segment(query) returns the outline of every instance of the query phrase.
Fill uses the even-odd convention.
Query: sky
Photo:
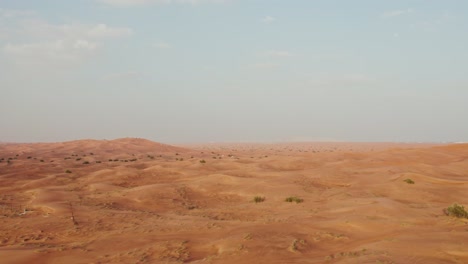
[[[40,0],[0,0],[0,142],[50,142],[80,139],[111,139],[125,137],[138,137],[168,143],[232,142],[337,141],[434,142],[468,142],[468,1],[464,0],[288,0]]]

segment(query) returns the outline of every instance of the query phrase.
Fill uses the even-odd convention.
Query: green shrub
[[[468,218],[468,213],[462,205],[458,205],[457,203],[454,203],[446,209],[445,208],[445,213],[450,216],[454,216],[458,218]]]
[[[255,196],[253,200],[256,204],[257,203],[264,202],[265,201],[265,197],[259,196]]]
[[[300,198],[293,196],[295,197],[288,197],[284,200],[287,202],[293,203],[292,202],[298,203],[302,203],[304,200]]]
[[[414,184],[415,182],[411,179],[407,178],[409,179],[406,179],[403,181],[409,184]]]

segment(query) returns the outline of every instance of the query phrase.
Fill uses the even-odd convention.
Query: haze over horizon
[[[155,0],[14,1],[2,0],[0,7],[0,142],[51,142],[81,139],[112,139],[126,137],[138,137],[166,143],[211,142],[331,141],[466,142],[468,138],[468,78],[466,72],[468,61],[468,2],[459,0],[333,1]]]

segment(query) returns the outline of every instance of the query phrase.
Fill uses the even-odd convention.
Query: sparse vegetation
[[[64,171],[69,174],[72,173],[72,172],[73,171],[69,170]]]
[[[409,179],[406,179],[403,181],[409,184],[414,184],[415,182],[411,179],[407,178]]]
[[[199,161],[199,162],[203,164],[207,162],[203,159]]]
[[[447,215],[452,216],[459,218],[468,218],[468,213],[462,205],[457,205],[459,204],[455,203],[453,204],[444,210]]]
[[[259,196],[255,196],[253,200],[256,204],[257,203],[264,202],[265,201],[265,197]]]
[[[40,161],[41,162],[45,162],[42,158]]]
[[[292,243],[289,248],[289,250],[294,252],[298,250],[299,250],[299,243],[300,245],[304,245],[306,244],[305,240],[302,240],[294,239]]]
[[[284,200],[287,202],[293,203],[292,202],[298,203],[302,203],[304,200],[300,198],[293,196],[289,197],[288,197]]]
[[[83,164],[90,164],[90,162],[88,161],[84,161]]]

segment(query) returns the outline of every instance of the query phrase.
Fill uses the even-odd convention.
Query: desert
[[[216,143],[173,146],[138,138],[124,138],[113,140],[83,140],[55,143],[0,144],[0,263],[7,263],[468,263],[468,218],[447,215],[446,209],[453,204],[467,205],[468,144],[348,143],[344,142],[249,143]]]
[[[351,0],[93,0],[71,1],[47,0],[0,0],[0,264],[174,264],[178,263],[241,264],[349,264],[468,264],[468,1],[458,0]]]

